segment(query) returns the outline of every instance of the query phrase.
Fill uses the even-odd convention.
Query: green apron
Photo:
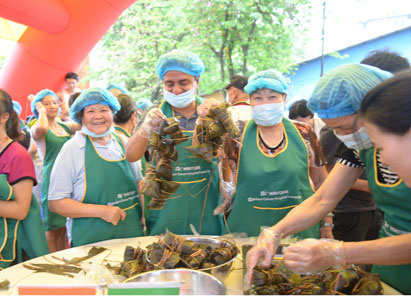
[[[49,210],[48,199],[48,192],[51,172],[56,158],[64,144],[66,142],[71,138],[70,131],[68,127],[62,123],[58,122],[58,123],[68,134],[63,136],[58,136],[49,129],[48,129],[47,133],[44,138],[45,150],[44,160],[43,177],[41,187],[41,192],[42,196],[41,203],[43,214],[45,230],[48,231],[54,230],[66,226],[66,218]]]
[[[16,258],[16,243],[18,234],[19,226],[20,221],[16,219],[11,219],[2,217],[0,221],[0,270],[8,267]],[[7,180],[8,176],[5,174],[0,174],[0,201],[7,201],[15,199],[12,189]]]
[[[282,219],[293,208],[312,195],[313,191],[309,180],[309,160],[307,147],[298,130],[289,120],[283,119],[282,123],[286,141],[285,148],[274,157],[270,157],[261,150],[258,143],[258,127],[253,119],[248,122],[243,134],[237,169],[236,188],[233,208],[227,220],[228,227],[231,232],[245,232],[250,236],[259,236],[261,226],[272,226]],[[310,228],[295,235],[302,238],[319,238],[319,223]],[[228,233],[226,228],[223,233]]]
[[[148,207],[147,209],[148,202],[150,199],[151,198],[145,195],[144,196],[144,218],[147,218],[148,216]],[[117,133],[118,132],[123,134],[127,137],[130,138],[131,136],[125,129],[117,125],[114,127]],[[145,175],[146,165],[146,160],[144,156],[141,159],[141,171],[143,178]]]
[[[130,138],[131,137],[130,133],[129,133],[123,128],[117,125],[115,127],[114,125],[115,131],[117,131],[123,134],[128,138]]]
[[[41,219],[39,204],[33,195],[30,207],[27,217],[22,221],[15,219],[7,219],[3,217],[0,223],[0,269],[8,267],[17,258],[18,263],[23,261],[23,255],[22,251],[23,249],[30,259],[36,258],[36,257],[48,254],[49,250],[44,231]],[[14,199],[11,186],[7,183],[7,174],[0,174],[0,197],[1,201]]]
[[[384,213],[384,219],[380,234],[380,238],[404,234],[411,233],[411,190],[402,180],[392,185],[385,184],[378,181],[377,171],[376,148],[369,149],[360,151],[360,156],[366,166],[366,173],[371,191],[377,205]],[[404,294],[411,294],[411,264],[390,266],[380,265],[373,265],[373,272],[380,274],[381,280]]]
[[[139,196],[135,180],[128,161],[124,157],[119,160],[108,160],[101,157],[98,153],[91,140],[87,135],[86,141],[85,156],[85,182],[86,190],[82,202],[90,204],[118,206],[126,212],[126,218],[115,226],[107,222],[100,218],[73,218],[72,227],[72,244],[74,247],[87,244],[111,239],[143,236],[143,231],[140,221]],[[120,146],[124,154],[124,148],[117,135],[113,134]]]
[[[170,196],[162,210],[150,210],[147,225],[149,229],[149,235],[157,235],[165,232],[167,228],[172,232],[178,234],[192,234],[189,224],[193,224],[196,230],[203,235],[219,235],[221,232],[221,219],[217,216],[213,216],[213,211],[219,202],[219,178],[216,158],[211,164],[203,159],[195,157],[184,148],[192,144],[192,138],[177,145],[178,157],[178,162],[172,162],[173,172],[173,181],[182,183],[177,192]],[[174,116],[173,110],[169,104],[163,101],[160,107],[165,116],[170,117]],[[193,136],[193,131],[184,131],[185,134],[191,137]],[[201,99],[197,98],[197,103],[201,105]]]
[[[31,203],[28,215],[24,220],[20,221],[20,230],[18,238],[19,249],[25,250],[24,251],[30,259],[45,255],[50,253],[44,229],[41,218],[40,207],[34,195],[32,195]],[[18,260],[20,263],[23,259],[21,252],[18,252]]]

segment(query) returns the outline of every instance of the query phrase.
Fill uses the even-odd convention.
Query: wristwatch
[[[320,223],[321,227],[331,227],[332,230],[334,228],[334,224],[322,221]]]

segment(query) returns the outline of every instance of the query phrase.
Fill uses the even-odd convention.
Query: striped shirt
[[[340,147],[336,153],[337,158],[338,156],[337,162],[344,165],[354,168],[365,168],[365,164],[361,159],[357,151],[344,147]],[[381,162],[380,153],[378,149],[376,155],[377,167],[377,171],[378,181],[384,184],[392,185],[396,183],[400,180],[395,172],[391,171],[389,167]]]

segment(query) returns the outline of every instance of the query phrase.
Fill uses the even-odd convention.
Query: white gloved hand
[[[246,274],[248,284],[251,285],[253,276],[253,270],[256,265],[262,260],[261,265],[263,267],[268,268],[271,264],[280,240],[282,237],[282,233],[277,232],[271,228],[268,228],[260,234],[256,244],[248,251],[246,259],[247,271],[247,276]]]
[[[213,215],[218,215],[222,213],[226,213],[230,211],[231,210],[233,205],[234,189],[234,183],[232,182],[228,182],[224,181],[222,182],[221,191],[221,196],[223,200],[222,204],[216,207],[213,212]]]
[[[219,106],[222,102],[218,100],[213,98],[209,98],[202,102],[197,108],[197,112],[199,116],[199,117],[203,118],[208,114],[210,109],[213,107]]]
[[[327,239],[306,239],[291,245],[284,250],[284,262],[286,266],[296,273],[303,273],[320,271],[332,266],[342,266],[345,262],[345,254],[342,241]]]
[[[166,117],[159,108],[154,108],[149,111],[145,117],[141,126],[141,129],[145,131],[148,135],[151,131],[157,131],[160,124],[163,119],[166,119]]]

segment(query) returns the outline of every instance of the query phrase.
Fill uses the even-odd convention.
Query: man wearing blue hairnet
[[[322,186],[316,193],[294,209],[282,220],[262,234],[247,256],[248,281],[251,281],[253,267],[262,259],[264,265],[268,265],[275,252],[279,237],[284,236],[301,231],[311,226],[334,208],[359,177],[365,167],[369,185],[376,204],[384,213],[384,220],[379,239],[371,241],[353,242],[343,242],[331,240],[306,239],[292,245],[284,251],[285,264],[295,272],[313,272],[332,266],[343,266],[348,263],[373,264],[373,272],[378,272],[382,281],[386,282],[403,293],[410,294],[409,275],[411,271],[410,241],[411,235],[411,214],[409,202],[404,199],[411,199],[411,190],[399,179],[389,182],[379,171],[381,164],[379,153],[372,143],[363,125],[363,120],[357,116],[361,103],[368,92],[388,78],[392,77],[391,73],[363,64],[348,64],[337,68],[324,75],[317,84],[308,102],[308,107],[314,112],[330,127],[334,129],[335,134],[347,147],[355,150],[354,154],[361,166],[349,163],[344,159],[338,161]]]
[[[177,192],[171,195],[162,210],[157,211],[151,210],[147,222],[150,236],[163,233],[168,229],[172,232],[179,234],[192,234],[191,223],[200,234],[220,234],[221,228],[219,217],[213,215],[213,210],[217,205],[219,198],[219,179],[216,164],[207,162],[200,158],[195,158],[184,148],[192,144],[190,138],[177,146],[178,160],[172,164],[173,170],[173,180],[182,183]],[[148,138],[151,131],[157,131],[161,119],[174,117],[178,119],[185,134],[191,137],[198,118],[197,107],[203,102],[196,94],[199,86],[200,76],[204,70],[204,64],[196,54],[188,51],[175,50],[162,55],[159,59],[156,70],[163,84],[163,99],[159,106],[153,106],[144,113],[135,133],[130,139],[127,146],[126,153],[128,161],[136,161],[142,157],[147,148]]]

